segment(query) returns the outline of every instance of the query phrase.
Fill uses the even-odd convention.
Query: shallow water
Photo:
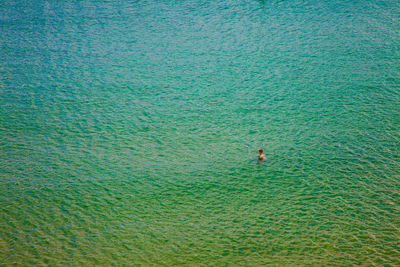
[[[42,2],[4,1],[0,4],[1,75],[0,82],[0,264],[35,265],[252,265],[400,265],[400,143],[400,6],[398,1],[299,1],[150,1],[133,2],[61,1]],[[258,148],[264,148],[268,159],[261,164],[256,161]]]

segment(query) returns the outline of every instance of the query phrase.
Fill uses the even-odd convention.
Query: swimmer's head
[[[259,149],[258,151],[260,155],[263,153],[263,149]]]

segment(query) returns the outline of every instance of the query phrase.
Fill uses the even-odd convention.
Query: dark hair
[[[259,149],[258,151],[262,153],[263,151],[263,149]]]

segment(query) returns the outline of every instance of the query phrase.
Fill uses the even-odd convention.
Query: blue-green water
[[[280,265],[400,265],[400,1],[324,1],[250,1],[94,1],[4,1],[0,1],[0,193],[0,265],[168,265],[255,266],[267,264]],[[264,148],[268,159],[260,165],[256,160],[258,148]]]

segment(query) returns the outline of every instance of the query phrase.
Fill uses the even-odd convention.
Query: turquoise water
[[[398,1],[277,1],[114,1],[0,1],[0,52],[0,265],[116,265],[209,266],[312,265],[400,265],[400,5]],[[264,148],[267,160],[261,164],[256,161],[258,148]]]

